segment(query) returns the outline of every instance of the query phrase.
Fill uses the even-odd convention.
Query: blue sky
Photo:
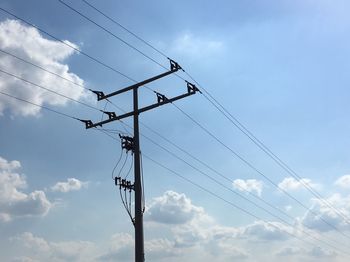
[[[251,216],[176,176],[146,158],[143,162],[146,201],[145,224],[146,261],[281,261],[348,261],[350,229],[349,112],[349,99],[350,36],[349,2],[340,0],[274,1],[150,1],[97,1],[88,1],[175,60],[255,135],[303,179],[296,179],[282,169],[224,117],[200,94],[178,101],[177,105],[263,174],[256,172],[200,128],[172,105],[166,105],[140,115],[142,122],[228,178],[224,179],[194,160],[141,125],[141,133],[162,145],[200,170],[202,174],[153,144],[146,137],[141,137],[141,149],[143,153],[229,202],[249,212]],[[1,261],[133,261],[133,228],[111,178],[112,170],[120,155],[120,143],[95,130],[85,130],[82,123],[4,96],[0,95],[0,225]],[[1,52],[0,69],[95,107],[104,108],[105,102],[98,102],[85,88],[110,92],[133,83],[0,10],[0,49],[45,68],[79,85],[74,85]],[[138,81],[163,72],[162,68],[76,14],[56,0],[11,1],[3,0],[0,6]],[[0,72],[0,91],[79,118],[97,121],[102,118],[100,113]],[[93,10],[82,1],[66,2],[166,67],[168,60]],[[185,83],[174,75],[148,85],[170,97],[187,92]],[[112,98],[113,103],[126,110],[131,110],[131,95],[127,94]],[[140,87],[140,105],[144,106],[156,102],[153,93]],[[123,124],[115,122],[103,127],[125,131]],[[305,183],[324,198],[319,200],[305,188]],[[265,211],[242,199],[239,194],[269,211]],[[219,181],[226,189],[206,177],[203,173]],[[109,103],[105,109],[121,113]],[[122,176],[131,164],[129,155]],[[130,118],[124,123],[132,124]]]

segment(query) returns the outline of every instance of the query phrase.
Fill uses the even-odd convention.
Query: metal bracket
[[[122,145],[122,149],[125,149],[127,152],[130,151],[134,152],[134,138],[128,136],[124,136],[120,134],[119,133],[120,140],[121,138]]]
[[[170,62],[170,67],[171,71],[177,71],[181,69],[182,69],[180,65],[176,62],[173,60],[169,58],[168,58]]]
[[[168,101],[168,98],[164,95],[160,93],[156,92],[154,93],[156,94],[158,103],[160,103]]]
[[[135,189],[134,184],[129,181],[125,179],[123,179],[120,177],[115,177],[115,184],[117,187],[118,185],[120,189],[123,188],[125,190],[129,190],[129,192],[130,192]]]
[[[200,92],[201,94],[201,92],[195,85],[191,83],[186,81],[187,85],[188,93],[191,94],[195,94],[196,92]]]
[[[91,128],[93,126],[93,122],[90,120],[84,120],[80,119],[78,120],[84,123],[85,123],[86,129]]]
[[[97,91],[89,89],[89,90],[97,95],[97,99],[98,101],[102,100],[105,96],[105,94],[101,91]]]
[[[113,119],[117,118],[117,116],[115,112],[101,111],[104,113],[108,115],[109,119]]]

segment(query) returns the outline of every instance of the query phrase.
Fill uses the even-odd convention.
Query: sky
[[[86,0],[91,4],[179,64],[185,70],[139,88],[140,108],[157,102],[153,89],[169,98],[188,92],[183,78],[196,85],[203,92],[140,114],[140,138],[145,196],[144,231],[146,261],[287,261],[320,261],[349,262],[350,214],[350,140],[349,103],[350,33],[349,2],[344,0],[311,0],[161,1],[105,1]],[[83,1],[64,1],[106,30],[85,19],[57,0],[2,0],[0,7],[0,261],[134,261],[134,228],[120,198],[119,188],[115,186],[112,176],[127,177],[133,182],[132,156],[121,150],[118,134],[131,132],[132,118],[113,122],[103,126],[107,131],[86,130],[84,124],[70,117],[96,122],[106,118],[98,109],[120,113],[132,110],[132,93],[112,97],[109,103],[96,101],[96,96],[88,89],[102,91],[106,94],[142,80],[164,72],[169,65],[167,58],[94,10]],[[208,91],[234,118],[226,117],[208,99]],[[269,150],[289,167],[273,159],[265,153]],[[38,107],[6,95],[32,102]]]

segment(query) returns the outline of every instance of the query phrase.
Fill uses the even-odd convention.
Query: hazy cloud
[[[31,257],[40,261],[91,261],[91,257],[88,255],[95,251],[95,246],[92,242],[84,241],[74,241],[52,242],[48,241],[43,238],[35,236],[29,232],[24,233],[12,238],[11,241],[18,243],[32,252],[33,254]]]
[[[343,188],[350,189],[350,175],[345,175],[336,180],[335,185],[336,185]]]

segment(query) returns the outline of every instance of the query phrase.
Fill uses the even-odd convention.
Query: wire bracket
[[[90,88],[90,91],[97,95],[97,99],[98,101],[102,100],[105,96],[105,95],[102,91],[98,91],[92,90]]]
[[[169,58],[170,63],[170,67],[171,71],[177,71],[181,69],[182,69],[180,65],[176,62],[173,60]]]
[[[110,120],[113,119],[117,118],[117,116],[115,112],[101,111],[104,113],[108,115],[108,117]]]
[[[124,189],[124,191],[128,190],[130,192],[133,190],[135,190],[134,185],[135,184],[131,183],[132,182],[125,179],[120,178],[122,177],[116,177],[115,180],[115,185],[120,187],[118,188],[120,189]]]
[[[124,149],[128,152],[130,151],[134,152],[134,138],[128,136],[124,136],[120,134],[119,133],[120,140],[121,138],[122,149]]]
[[[188,93],[191,94],[195,94],[197,92],[201,93],[201,92],[195,85],[191,83],[186,81],[187,85]]]
[[[90,128],[94,125],[92,121],[90,120],[77,119],[80,120],[78,121],[85,123],[86,129]]]
[[[158,103],[160,103],[168,101],[168,98],[164,95],[160,93],[156,92],[154,93],[156,94]]]

